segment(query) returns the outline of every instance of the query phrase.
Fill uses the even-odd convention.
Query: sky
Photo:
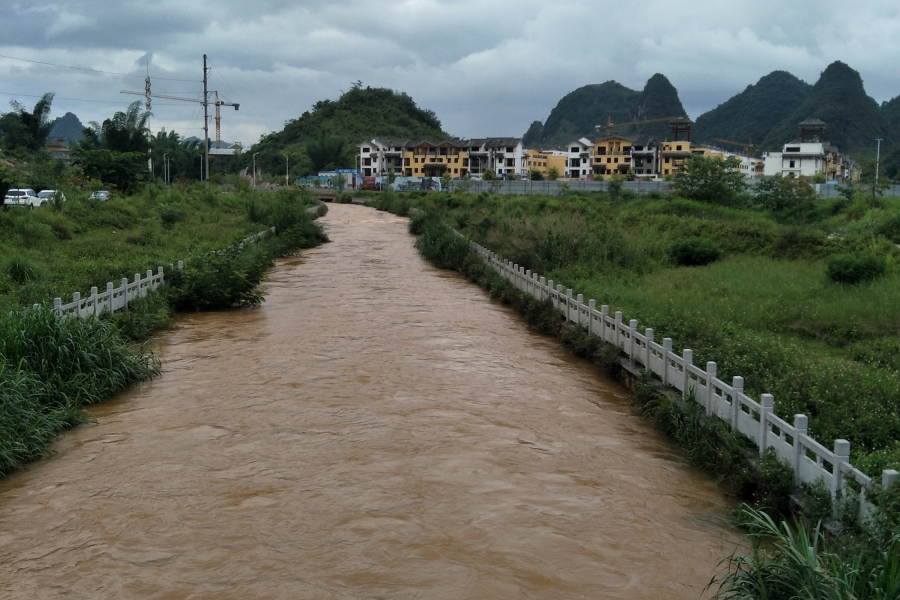
[[[143,91],[148,71],[153,93],[195,99],[202,98],[202,55],[207,53],[211,70],[209,85],[224,101],[240,103],[240,111],[222,107],[222,139],[250,145],[324,99],[336,99],[355,82],[407,92],[423,108],[434,110],[448,133],[461,137],[522,136],[534,119],[544,121],[561,97],[580,86],[614,80],[639,90],[654,73],[663,73],[674,84],[689,115],[694,119],[774,70],[786,70],[812,84],[831,61],[841,60],[861,73],[867,92],[880,103],[900,94],[896,59],[900,56],[900,2],[893,0],[838,1],[834,0],[757,0],[747,3],[713,0],[653,0],[601,4],[598,0],[277,0],[158,0],[151,2],[127,0],[0,0],[0,112],[8,111],[8,100],[17,100],[30,109],[43,92],[56,93],[51,118],[73,111],[83,122],[104,120],[139,97],[119,93],[123,90]],[[202,104],[158,98],[153,100],[151,130],[174,130],[185,136],[202,135]]]

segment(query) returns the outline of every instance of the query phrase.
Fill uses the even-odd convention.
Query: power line
[[[77,70],[130,77],[145,78],[145,76],[141,75],[127,74],[73,66],[34,60],[26,59],[4,55],[0,55],[0,58],[4,58],[14,60],[36,64],[66,68]],[[152,79],[198,83],[198,80],[159,77],[155,77]]]
[[[245,105],[246,107],[245,109],[258,124],[262,127],[263,131],[267,131],[267,127],[260,121],[249,107]],[[234,95],[236,99],[240,99],[239,98],[235,90],[225,78],[217,73],[218,76],[222,77],[223,81],[229,89]],[[214,71],[211,69],[211,73]]]
[[[69,98],[54,96],[54,100],[63,100],[81,102],[104,103],[108,103],[125,105],[131,104],[128,102],[85,99]],[[42,98],[44,95],[21,94],[9,93],[0,91],[0,95],[3,95],[15,97],[21,96],[23,97]],[[161,103],[157,105],[174,106],[179,106],[179,104],[173,103]]]

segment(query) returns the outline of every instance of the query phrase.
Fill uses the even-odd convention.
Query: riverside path
[[[386,598],[472,599],[543,598],[697,599],[722,558],[742,540],[728,524],[729,505],[710,478],[687,467],[680,452],[631,409],[627,393],[546,338],[530,332],[516,315],[455,273],[434,269],[417,256],[403,218],[352,205],[332,205],[323,221],[333,242],[277,264],[265,286],[269,296],[261,308],[185,316],[153,342],[165,365],[162,376],[93,409],[97,422],[65,434],[49,457],[0,482],[0,598],[315,599]]]

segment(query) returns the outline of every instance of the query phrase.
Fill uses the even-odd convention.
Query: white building
[[[564,177],[571,179],[581,179],[592,178],[591,156],[594,148],[594,142],[588,138],[582,137],[569,143],[566,147],[566,159]]]
[[[780,174],[784,176],[811,177],[823,172],[829,180],[841,180],[847,176],[842,166],[846,161],[841,158],[837,149],[824,140],[825,123],[817,119],[808,119],[800,124],[800,138],[784,145],[781,152],[764,152],[765,167],[764,172],[765,176],[774,176]]]
[[[362,176],[384,175],[391,171],[402,173],[404,149],[412,143],[410,139],[375,138],[359,144],[360,152],[360,168]]]
[[[485,138],[459,141],[459,145],[468,151],[469,167],[470,174],[477,177],[484,173],[485,169],[490,169],[499,177],[507,177],[512,175],[523,176],[527,174],[527,154],[520,138]]]

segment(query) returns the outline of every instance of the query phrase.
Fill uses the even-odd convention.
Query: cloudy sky
[[[148,67],[154,93],[193,98],[201,97],[202,55],[208,54],[212,73],[209,86],[225,100],[242,104],[239,112],[224,108],[222,138],[250,143],[311,107],[319,99],[335,99],[354,82],[408,92],[421,107],[435,110],[449,133],[461,136],[521,136],[534,119],[544,120],[561,97],[581,85],[614,80],[639,90],[656,71],[665,74],[677,88],[689,115],[696,118],[773,70],[784,69],[813,84],[827,64],[840,59],[861,73],[868,93],[880,102],[900,94],[897,60],[900,55],[900,4],[895,0],[757,0],[747,3],[712,0],[653,0],[604,4],[594,0],[255,0],[157,0],[153,2],[126,0],[1,0],[0,5],[0,112],[15,98],[30,107],[43,92],[56,92],[52,117],[74,111],[84,122],[106,118],[135,98],[120,94],[120,89],[142,90]],[[154,100],[151,127],[173,129],[184,135],[201,135],[202,113],[200,104],[159,99]],[[72,66],[104,73],[37,63]]]

